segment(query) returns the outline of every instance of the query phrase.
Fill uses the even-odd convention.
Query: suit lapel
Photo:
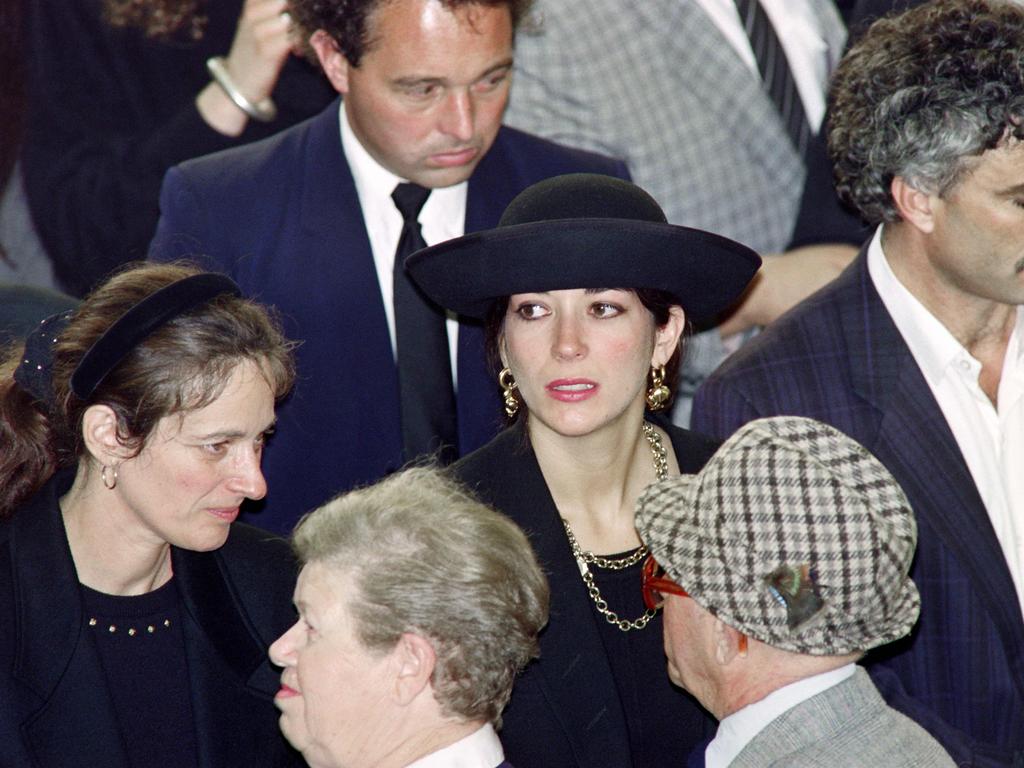
[[[482,446],[492,439],[501,427],[501,403],[496,378],[497,372],[490,372],[486,359],[483,326],[476,321],[464,319],[460,321],[458,348],[458,393],[457,404],[460,454],[465,455]],[[478,165],[468,183],[464,230],[467,234],[495,227],[505,209],[517,193],[512,167],[507,158],[508,131],[502,128],[492,147]]]
[[[318,342],[330,343],[331,336],[358,341],[359,366],[366,402],[398,403],[398,377],[383,299],[361,206],[351,171],[342,149],[338,113],[339,103],[335,102],[312,124],[308,139],[309,145],[302,154],[305,163],[301,197],[301,244],[296,248],[293,268],[308,271],[307,283],[311,289],[303,301],[309,303],[308,318],[334,318],[335,329],[314,329]],[[378,435],[394,442],[394,454],[400,456],[400,425],[397,407],[377,408]]]
[[[861,300],[839,303],[850,308],[841,320],[850,356],[854,390],[877,410],[879,417],[877,437],[869,447],[899,478],[914,508],[928,510],[928,523],[964,569],[997,627],[1019,689],[1024,695],[1024,627],[1014,585],[999,543],[970,471],[940,408],[918,366],[881,301],[866,269],[866,245],[850,275]]]
[[[16,641],[13,676],[38,695],[40,708],[21,725],[37,764],[84,768],[99,765],[115,767],[128,766],[105,678],[95,648],[84,632],[85,624],[77,587],[78,581],[60,515],[58,503],[58,480],[53,480],[21,511],[12,524],[11,547],[14,557],[13,582],[19,609],[14,630]],[[62,478],[69,486],[71,477]]]
[[[248,629],[220,569],[215,554],[173,549],[174,575],[183,606],[183,629],[200,766],[265,765],[279,736],[273,727],[273,719],[268,717],[267,744],[241,743],[230,734],[255,730],[247,720],[252,707],[239,707],[239,691],[271,701],[278,688],[278,677],[267,661],[266,651]]]
[[[464,233],[471,233],[495,227],[505,209],[521,188],[516,185],[513,170],[513,165],[508,157],[509,131],[502,127],[490,149],[481,160],[468,182]]]
[[[534,454],[520,427],[507,430],[499,436],[498,461],[493,467],[490,502],[499,509],[517,510],[516,521],[528,534],[551,585],[551,618],[542,635],[542,658],[537,665],[543,691],[550,704],[550,710],[561,722],[581,765],[631,765],[632,759],[627,748],[626,723],[604,647],[590,607],[591,603],[569,546],[559,513],[551,497]]]
[[[792,156],[787,162],[791,167],[802,162],[788,137],[777,109],[762,85],[760,75],[745,64],[729,41],[697,1],[662,0],[663,2],[637,4],[648,15],[647,23],[654,29],[674,28],[679,34],[661,36],[670,50],[666,53],[678,59],[681,69],[711,68],[716,76],[691,78],[686,85],[697,94],[695,102],[704,106],[705,114],[693,116],[700,124],[719,131],[726,125],[736,134],[734,141],[744,142],[750,157],[769,170],[780,167],[779,157]]]

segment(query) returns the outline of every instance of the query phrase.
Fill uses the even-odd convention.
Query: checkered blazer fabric
[[[724,438],[748,421],[770,415],[801,415],[830,423],[865,446],[885,465],[902,486],[918,519],[918,547],[911,573],[921,595],[921,618],[911,637],[870,653],[865,663],[887,701],[926,727],[962,766],[1013,766],[1015,758],[1024,762],[1024,624],[1012,580],[985,509],[958,446],[920,370],[867,275],[866,248],[838,279],[779,319],[762,334],[726,361],[701,387],[694,402],[695,430]]]
[[[916,723],[886,705],[866,672],[859,667],[852,677],[804,701],[780,715],[756,736],[730,764],[730,768],[880,768],[886,766],[905,768],[952,768],[955,764],[938,743]]]
[[[652,194],[663,208],[669,222],[713,231],[741,242],[761,252],[779,251],[788,243],[802,188],[804,168],[758,75],[745,64],[697,2],[690,0],[650,0],[626,5],[616,0],[535,0],[533,16],[539,20],[538,30],[525,29],[517,36],[515,76],[506,123],[569,145],[595,150],[625,160],[635,182]],[[840,18],[830,0],[811,0],[835,62],[846,34]]]

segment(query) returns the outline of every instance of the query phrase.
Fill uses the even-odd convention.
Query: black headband
[[[35,401],[43,404],[50,410],[54,405],[55,399],[52,382],[53,348],[69,322],[74,310],[68,310],[42,320],[26,339],[23,357],[14,372],[13,377],[20,387],[31,395]]]
[[[181,279],[153,293],[132,307],[109,327],[94,343],[82,358],[71,377],[70,383],[72,392],[83,400],[89,399],[108,374],[140,343],[156,330],[174,318],[203,303],[223,294],[240,296],[241,292],[236,283],[226,276],[214,273],[202,273]]]

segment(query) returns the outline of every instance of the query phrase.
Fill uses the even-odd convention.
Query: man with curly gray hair
[[[904,487],[918,518],[919,550],[911,573],[923,597],[920,625],[910,638],[867,660],[879,687],[893,705],[914,717],[942,741],[959,765],[1008,765],[1024,760],[1024,298],[1024,5],[1008,0],[938,0],[878,21],[851,50],[834,75],[829,143],[839,191],[877,230],[850,269],[722,366],[697,395],[694,428],[724,437],[755,417],[779,414],[805,415],[835,425],[874,452]]]
[[[538,652],[537,635],[548,619],[548,584],[525,535],[512,521],[485,506],[437,468],[413,467],[375,485],[340,496],[302,519],[292,540],[303,567],[294,593],[299,621],[270,647],[270,658],[284,670],[276,699],[283,733],[313,768],[403,768],[429,756],[430,767],[507,768],[495,730],[517,674]]]

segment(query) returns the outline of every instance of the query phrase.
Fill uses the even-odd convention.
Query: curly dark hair
[[[312,33],[321,29],[329,34],[351,66],[358,67],[362,57],[374,41],[370,38],[369,19],[380,6],[397,0],[292,0],[289,10],[307,40]],[[474,5],[493,7],[507,6],[510,11],[514,29],[529,11],[533,0],[439,0],[445,8],[452,10],[461,6]]]
[[[117,28],[139,28],[145,36],[156,39],[167,39],[182,33],[195,41],[202,38],[208,20],[204,8],[206,0],[104,0],[103,13],[105,21],[111,26]]]
[[[830,99],[831,116],[828,143],[835,168],[836,187],[841,197],[871,223],[901,219],[890,192],[892,180],[899,175],[917,190],[941,195],[949,192],[982,153],[1008,140],[1024,138],[1024,8],[1009,0],[938,0],[877,21],[843,59],[833,78]]]

